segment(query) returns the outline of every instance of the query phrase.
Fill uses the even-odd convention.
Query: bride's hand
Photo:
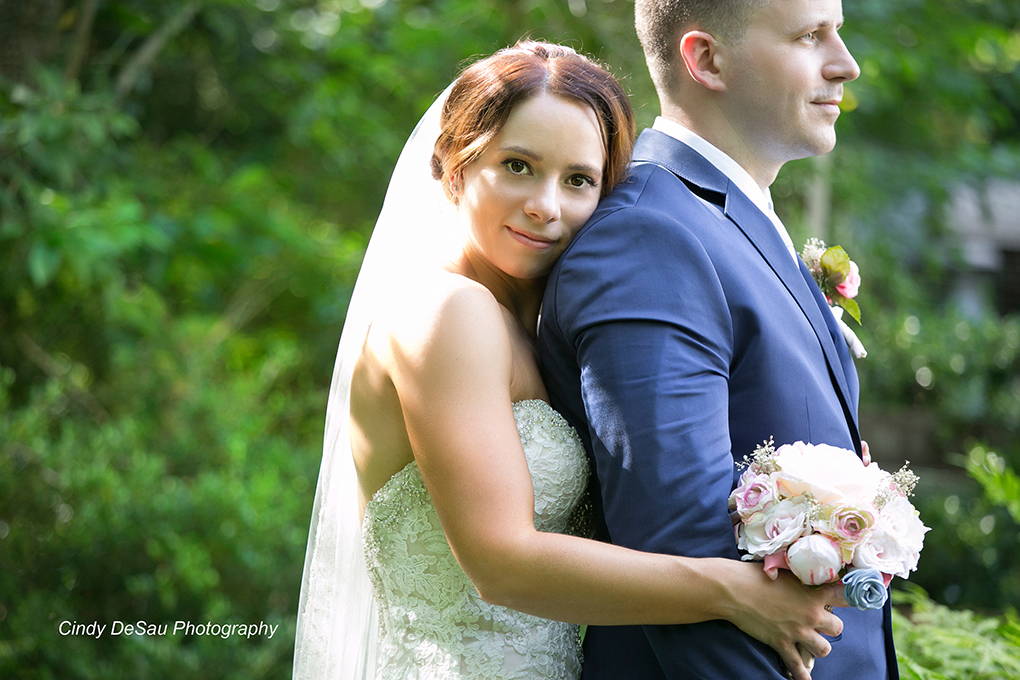
[[[831,650],[831,644],[821,635],[836,636],[842,631],[842,621],[832,613],[831,607],[846,606],[842,585],[838,583],[815,587],[805,586],[790,572],[781,569],[775,582],[766,575],[760,563],[730,562],[735,569],[730,585],[732,612],[726,618],[747,634],[770,646],[778,652],[794,680],[811,680],[810,674],[813,657],[825,657]]]

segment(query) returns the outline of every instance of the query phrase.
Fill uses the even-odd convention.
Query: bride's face
[[[552,95],[542,94],[521,102],[512,110],[505,125],[477,159],[464,168],[454,189],[461,212],[467,221],[470,256],[482,258],[495,268],[514,278],[530,279],[546,275],[571,239],[592,214],[599,200],[605,156],[598,120],[590,107]]]

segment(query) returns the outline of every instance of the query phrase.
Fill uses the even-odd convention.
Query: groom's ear
[[[694,81],[710,90],[717,91],[725,91],[725,85],[721,76],[721,45],[715,37],[705,31],[689,31],[682,36],[679,43],[679,52],[689,74]]]

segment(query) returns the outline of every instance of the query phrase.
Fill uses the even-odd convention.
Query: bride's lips
[[[537,250],[544,250],[550,248],[555,242],[555,240],[547,239],[516,230],[508,226],[506,228],[514,239],[526,247]]]

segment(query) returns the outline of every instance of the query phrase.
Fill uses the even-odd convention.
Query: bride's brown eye
[[[526,163],[520,160],[514,159],[503,162],[510,172],[516,174],[523,174],[527,171],[528,167]]]

